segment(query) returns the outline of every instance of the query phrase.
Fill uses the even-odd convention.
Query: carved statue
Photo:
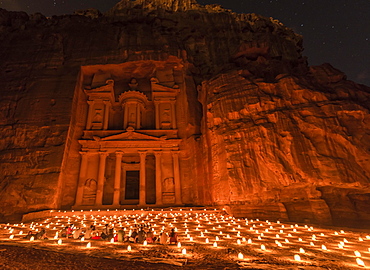
[[[129,84],[130,90],[135,91],[136,91],[138,87],[138,83],[136,79],[137,78],[132,78]]]

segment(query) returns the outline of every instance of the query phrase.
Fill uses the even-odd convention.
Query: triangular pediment
[[[107,137],[101,138],[102,141],[124,141],[128,140],[133,141],[141,140],[150,141],[159,141],[163,139],[159,138],[141,133],[137,132],[136,132],[132,129],[128,128],[127,131],[119,134],[112,135]]]

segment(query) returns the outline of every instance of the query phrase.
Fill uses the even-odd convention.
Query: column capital
[[[82,155],[87,155],[91,153],[92,152],[86,151],[79,151],[79,154]]]
[[[139,150],[138,152],[141,158],[143,156],[144,158],[147,154],[147,151],[145,150]]]
[[[156,150],[158,151],[153,151],[154,155],[157,157],[158,155],[158,157],[162,155],[163,152],[160,150]]]
[[[91,105],[95,104],[95,100],[89,100],[86,102],[90,105]]]
[[[180,152],[179,150],[172,150],[171,153],[173,156],[178,156]]]
[[[99,152],[98,152],[101,157],[106,157],[110,154],[109,153],[105,151],[101,151]]]
[[[108,100],[103,100],[103,104],[107,105],[111,105],[111,102]]]
[[[120,156],[121,158],[124,154],[124,152],[123,151],[116,151],[115,153],[118,158]]]

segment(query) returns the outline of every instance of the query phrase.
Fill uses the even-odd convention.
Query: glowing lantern
[[[215,239],[217,240],[215,241],[219,241],[219,237],[217,235]]]
[[[186,249],[184,247],[182,250],[182,254],[185,255],[186,255]]]
[[[10,239],[14,239],[14,235],[10,235],[9,238]]]
[[[209,243],[209,239],[207,237],[205,240],[205,243]]]
[[[295,256],[294,254],[294,260],[297,261],[301,261],[300,255],[296,254]]]
[[[241,240],[239,239],[237,239],[237,244],[240,245],[241,244]]]
[[[23,233],[23,231],[21,231],[20,230],[19,235],[22,235]]]
[[[132,249],[130,245],[127,247],[127,251],[131,251]]]
[[[264,244],[261,245],[261,250],[265,250],[266,248]]]
[[[310,242],[311,247],[312,246],[314,246],[316,245],[312,242]]]
[[[359,239],[359,241],[363,241],[363,238],[359,237],[358,241]]]
[[[289,240],[287,239],[284,240],[286,241],[284,242],[289,243]]]
[[[305,250],[302,248],[300,248],[299,252],[301,253],[305,253]]]
[[[248,239],[248,244],[252,244],[252,240],[250,239]]]
[[[82,242],[84,242],[85,238],[83,237],[79,240]]]
[[[114,243],[114,238],[111,238],[110,243]],[[146,242],[145,244],[146,241],[144,241],[144,245],[146,245]]]
[[[324,245],[322,245],[321,248],[323,250],[327,250],[327,247]]]
[[[58,241],[58,245],[61,245],[62,243],[62,239],[59,239]]]
[[[213,245],[213,247],[217,247],[217,242],[214,242]]]
[[[298,241],[302,242],[302,239],[300,238],[298,238]]]
[[[30,241],[34,241],[34,236],[31,236],[30,239]]]
[[[243,258],[244,260],[244,257],[242,253],[238,253],[238,259],[242,260]]]
[[[357,251],[354,251],[355,256],[357,257],[361,257],[361,253],[360,252],[356,250]]]
[[[359,266],[365,267],[365,263],[359,258],[356,258],[356,261]]]
[[[177,244],[178,249],[179,248],[181,248],[181,243],[179,241]]]

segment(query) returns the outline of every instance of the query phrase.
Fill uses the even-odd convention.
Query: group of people
[[[31,231],[28,232],[26,236],[23,237],[23,239],[26,239],[31,240],[32,236],[34,240],[47,240],[48,238],[46,234],[46,231],[43,227],[41,230],[35,233],[34,233]]]
[[[158,238],[154,235],[154,231],[151,227],[141,226],[143,225],[137,227],[128,234],[127,234],[123,227],[119,229],[115,235],[114,229],[107,224],[105,226],[103,230],[99,232],[93,224],[85,230],[84,232],[82,228],[75,227],[72,223],[58,232],[58,236],[67,238],[76,239],[80,239],[84,236],[84,239],[100,239],[110,241],[113,239],[114,242],[119,242],[142,243],[145,241],[148,243],[173,244],[178,244],[178,235],[173,228],[170,233],[161,232]],[[35,234],[30,232],[23,238],[29,239],[33,236],[35,240],[38,239],[47,239],[46,232],[43,227],[40,231]]]

